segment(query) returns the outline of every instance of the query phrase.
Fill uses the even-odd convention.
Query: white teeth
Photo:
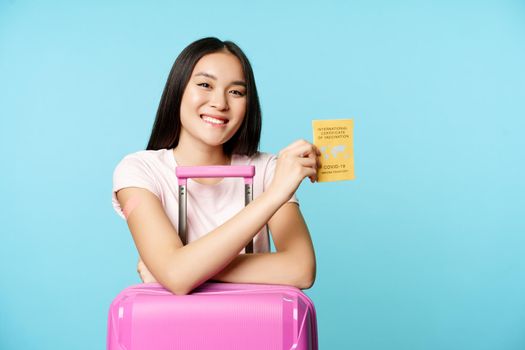
[[[226,123],[224,121],[213,118],[207,116],[203,116],[202,119],[208,122],[210,122],[216,124],[222,124]]]

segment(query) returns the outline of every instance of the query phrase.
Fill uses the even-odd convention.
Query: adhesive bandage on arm
[[[123,209],[123,214],[126,220],[127,220],[130,215],[135,208],[140,204],[140,199],[137,195],[130,198],[125,205]]]

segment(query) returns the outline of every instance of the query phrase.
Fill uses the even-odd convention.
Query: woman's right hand
[[[267,191],[272,193],[281,200],[283,204],[289,200],[295,192],[304,178],[309,177],[312,183],[317,181],[317,171],[320,166],[320,162],[319,158],[321,154],[320,150],[314,145],[305,140],[300,139],[294,142],[279,152],[273,179]]]

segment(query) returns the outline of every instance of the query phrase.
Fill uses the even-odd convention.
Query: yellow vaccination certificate
[[[321,166],[318,171],[318,182],[324,182],[355,179],[354,170],[353,137],[353,119],[341,119],[337,120],[312,120],[313,134],[313,143],[319,148],[322,153],[320,158],[321,162]]]

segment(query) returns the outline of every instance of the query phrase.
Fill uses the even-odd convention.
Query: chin
[[[216,147],[224,145],[229,139],[223,140],[218,140],[216,139],[212,140],[206,139],[202,139],[202,142],[209,146]]]

